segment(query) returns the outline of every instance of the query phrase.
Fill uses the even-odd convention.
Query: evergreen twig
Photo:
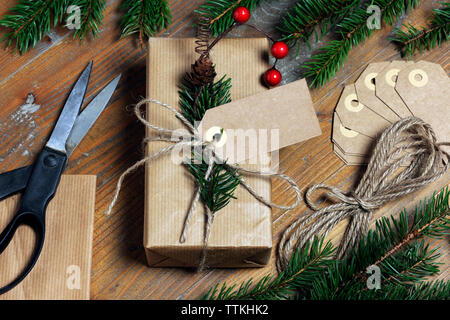
[[[234,192],[241,180],[240,174],[226,165],[226,163],[214,163],[209,179],[204,178],[208,167],[208,163],[206,163],[202,156],[194,153],[189,163],[187,164],[190,171],[200,188],[200,196],[203,203],[210,209],[213,214],[225,207],[234,196]],[[201,86],[192,84],[188,76],[182,83],[179,91],[181,114],[195,126],[197,121],[201,121],[207,110],[231,102],[231,79],[224,76],[216,82]]]
[[[297,292],[297,299],[356,299],[448,299],[450,295],[450,281],[425,282],[426,277],[439,273],[439,265],[436,261],[439,256],[438,248],[432,249],[423,241],[423,237],[441,238],[449,234],[450,226],[449,190],[446,188],[429,200],[419,204],[413,217],[413,221],[409,223],[407,214],[404,210],[398,218],[381,218],[377,222],[374,230],[370,230],[361,241],[357,251],[352,253],[344,261],[329,257],[336,250],[331,246],[322,247],[323,237],[320,242],[316,239],[297,251],[291,258],[288,269],[277,276],[269,275],[264,277],[252,288],[253,279],[243,282],[239,287],[223,285],[214,287],[202,298],[211,300],[220,299],[284,299],[291,298],[293,292]],[[368,278],[366,271],[369,266],[380,268],[381,276],[380,290],[369,289],[366,282]]]
[[[210,29],[212,32],[213,36],[217,36],[221,34],[229,28],[234,22],[232,14],[234,9],[239,6],[243,6],[248,8],[251,11],[258,5],[260,4],[262,0],[208,0],[200,6],[195,12],[200,15],[210,20]]]
[[[103,12],[106,2],[105,0],[71,0],[69,5],[75,5],[79,7],[81,15],[80,18],[80,28],[75,30],[74,34],[74,38],[78,38],[80,40],[84,39],[89,32],[95,38],[99,31],[99,26],[101,26],[103,18]]]
[[[287,299],[297,290],[306,291],[311,285],[317,273],[324,272],[328,266],[328,262],[332,262],[331,258],[335,250],[329,242],[325,244],[316,237],[312,242],[308,243],[303,250],[299,250],[293,255],[285,272],[280,273],[278,276],[267,275],[260,280],[253,286],[253,278],[243,283],[236,289],[236,285],[228,286],[224,284],[219,288],[219,284],[212,288],[202,299],[207,300],[241,300],[252,299],[256,300],[269,299]]]
[[[439,46],[444,42],[449,40],[450,32],[450,2],[446,3],[442,3],[443,7],[439,9],[434,9],[432,18],[430,19],[429,28],[423,27],[419,29],[411,25],[411,24],[403,26],[407,29],[405,31],[400,29],[395,30],[393,37],[390,38],[391,41],[398,44],[401,48],[402,56],[406,56],[410,57],[416,53],[417,51],[422,52],[425,50],[430,50],[437,46]]]
[[[0,26],[11,29],[2,37],[1,41],[6,41],[7,47],[11,46],[14,42],[16,49],[22,54],[35,46],[37,42],[41,40],[50,30],[52,25],[55,26],[62,21],[64,15],[68,4],[68,0],[21,0],[18,4],[10,9],[10,14],[5,15],[0,21]]]
[[[282,18],[281,23],[277,28],[281,33],[281,40],[287,41],[288,45],[293,45],[299,41],[303,41],[309,45],[309,39],[314,33],[316,42],[334,26],[360,5],[361,0],[304,0],[296,3],[294,7]],[[316,27],[320,27],[318,32]]]
[[[16,49],[22,54],[35,46],[44,36],[48,34],[51,28],[66,21],[71,21],[75,14],[80,14],[79,27],[74,30],[74,37],[82,41],[90,33],[94,37],[98,34],[103,18],[103,11],[106,4],[106,0],[20,0],[18,4],[10,9],[10,13],[5,15],[0,21],[0,25],[9,29],[0,41],[6,41],[7,48],[14,44]],[[141,43],[144,37],[150,37],[168,26],[172,19],[167,0],[124,0],[121,7],[124,12],[120,25],[122,29],[122,38],[138,32]],[[68,11],[72,6],[76,6],[79,10]]]
[[[310,85],[316,87],[323,86],[340,68],[346,60],[352,47],[364,42],[374,31],[367,26],[367,21],[371,14],[366,11],[369,5],[375,5],[379,7],[381,12],[381,19],[386,24],[391,24],[395,22],[397,17],[404,13],[409,8],[417,7],[418,0],[374,0],[369,4],[368,3],[364,9],[360,8],[356,9],[350,14],[345,17],[337,26],[335,32],[339,38],[330,42],[319,50],[317,54],[312,57],[312,59],[304,64],[305,71],[305,76],[311,79]]]
[[[144,37],[151,37],[168,26],[171,22],[172,17],[167,0],[124,0],[121,6],[122,11],[125,11],[121,21],[122,32],[121,37],[125,37],[138,32],[141,43],[142,44]]]

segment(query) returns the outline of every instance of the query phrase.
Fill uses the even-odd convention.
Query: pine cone
[[[215,69],[213,63],[209,57],[201,56],[200,57],[191,67],[191,71],[189,77],[191,82],[195,85],[202,86],[213,82],[216,75]]]

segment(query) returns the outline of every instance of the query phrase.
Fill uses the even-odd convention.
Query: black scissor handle
[[[27,265],[15,279],[7,285],[1,288],[0,289],[0,295],[12,289],[24,279],[34,267],[40,255],[44,243],[45,235],[45,217],[42,215],[29,212],[18,212],[13,219],[7,226],[0,235],[0,254],[7,248],[17,230],[20,226],[27,225],[32,228],[37,237],[32,256],[29,260]]]
[[[43,246],[45,235],[45,213],[48,204],[55,194],[60,180],[61,175],[67,163],[67,156],[60,152],[44,147],[34,165],[26,187],[22,197],[20,207],[17,214],[0,235],[0,255],[10,243],[18,227],[22,225],[28,225],[32,227],[37,236],[36,244],[34,250],[33,255],[28,264],[19,276],[8,285],[0,289],[0,295],[12,289],[24,279],[33,268],[38,259]]]

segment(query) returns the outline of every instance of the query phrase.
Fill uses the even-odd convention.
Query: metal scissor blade
[[[69,159],[72,153],[79,144],[95,122],[99,116],[105,108],[114,92],[121,77],[121,75],[119,75],[108,84],[85,108],[81,113],[76,120],[71,133],[66,143],[66,154]]]
[[[73,88],[65,104],[53,131],[46,145],[47,147],[61,152],[66,153],[65,145],[72,129],[75,121],[79,113],[84,97],[89,80],[90,73],[92,68],[92,60],[82,73]]]

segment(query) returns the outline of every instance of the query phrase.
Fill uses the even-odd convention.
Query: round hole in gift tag
[[[216,147],[220,147],[224,146],[227,140],[227,135],[223,128],[217,126],[213,126],[208,129],[205,134],[205,140],[209,142],[214,142],[214,143]]]
[[[347,109],[352,112],[358,112],[363,109],[364,105],[363,104],[359,102],[357,95],[354,93],[350,93],[352,94],[347,95],[344,101],[344,104]]]
[[[398,74],[400,70],[401,69],[395,68],[392,69],[386,72],[385,77],[386,83],[390,85],[391,87],[395,87],[395,86],[397,79]]]
[[[372,91],[375,91],[375,79],[378,74],[373,72],[374,73],[371,73],[367,74],[364,80],[364,83],[366,87]]]
[[[411,84],[416,87],[421,87],[425,86],[428,82],[428,76],[426,72],[424,70],[420,69],[414,69],[409,73],[408,78]]]
[[[359,133],[355,131],[347,128],[340,124],[340,131],[344,137],[353,138],[357,136],[358,134]]]

